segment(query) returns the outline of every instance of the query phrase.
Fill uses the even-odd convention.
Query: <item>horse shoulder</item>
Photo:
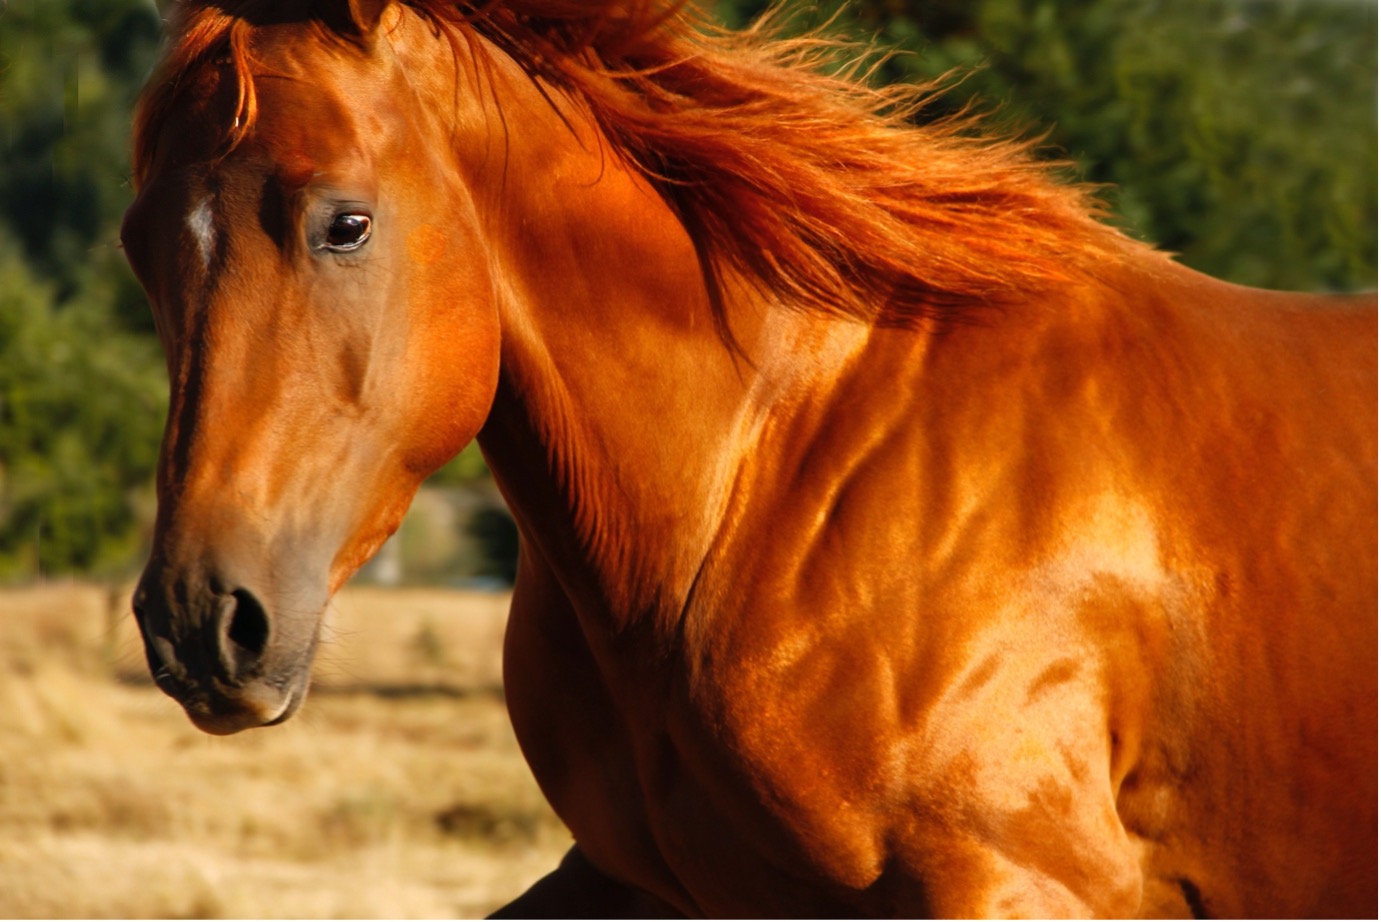
[[[825,403],[781,423],[755,446],[756,474],[744,480],[757,500],[720,549],[712,627],[702,632],[702,667],[692,699],[707,747],[712,736],[728,744],[718,770],[744,790],[736,821],[782,843],[776,862],[810,867],[837,886],[857,888],[863,906],[921,906],[946,914],[1135,912],[1141,897],[1138,845],[1129,841],[1117,818],[1117,785],[1136,760],[1151,684],[1137,668],[1150,656],[1172,659],[1165,596],[1174,594],[1154,568],[1154,527],[1107,496],[1091,507],[1051,508],[1050,497],[1075,490],[1059,476],[1041,484],[1013,475],[1023,444],[1008,444],[1003,423],[985,429],[961,404],[939,414],[903,376],[921,363],[903,338],[871,357],[871,371],[848,375]],[[1092,516],[1103,531],[1091,538],[1071,525]],[[858,400],[858,393],[885,388],[894,399]],[[951,445],[956,430],[973,443],[965,451]],[[1002,387],[975,373],[971,388]],[[1028,528],[1028,514],[1055,520]],[[1042,502],[1021,495],[1034,486]]]
[[[839,386],[756,445],[755,506],[721,555],[733,571],[717,593],[719,619],[697,705],[759,790],[758,823],[794,832],[796,861],[814,862],[825,877],[961,915],[1005,911],[1182,913],[1261,905],[1227,865],[1253,851],[1253,836],[1231,833],[1242,810],[1220,792],[1243,763],[1266,757],[1288,775],[1310,758],[1282,723],[1314,710],[1329,742],[1315,769],[1340,787],[1309,794],[1328,827],[1357,797],[1345,768],[1367,755],[1346,755],[1325,701],[1310,692],[1262,715],[1233,689],[1262,685],[1256,664],[1275,662],[1307,684],[1331,658],[1341,667],[1346,701],[1374,700],[1374,636],[1351,610],[1375,595],[1375,582],[1350,575],[1345,560],[1375,554],[1374,530],[1312,517],[1345,545],[1333,574],[1299,560],[1328,557],[1327,542],[1308,530],[1308,499],[1355,487],[1374,496],[1374,399],[1347,382],[1375,374],[1375,356],[1342,341],[1376,318],[1347,306],[1325,317],[1310,349],[1335,356],[1342,368],[1323,374],[1288,353],[1299,305],[1181,277],[1145,296],[1084,300],[1064,319],[955,332],[920,362],[908,347],[875,352],[870,372],[841,376]],[[1252,774],[1248,799],[1275,822],[1290,822],[1271,771]],[[1343,476],[1300,477],[1299,468],[1321,444],[1356,456]],[[1349,624],[1307,637],[1314,607],[1300,597],[1335,592]],[[1294,864],[1318,867],[1271,881],[1271,891],[1323,892],[1323,860],[1299,854]],[[1270,421],[1267,441],[1240,432],[1245,408]],[[1274,531],[1302,551],[1293,562],[1259,539]],[[1262,622],[1285,626],[1299,648],[1252,632]],[[1316,398],[1312,405],[1278,380],[1296,373]],[[1371,650],[1371,678],[1354,668]],[[1355,654],[1327,637],[1353,636]],[[1263,572],[1262,554],[1287,566]]]

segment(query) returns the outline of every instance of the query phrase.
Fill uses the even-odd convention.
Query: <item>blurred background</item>
[[[167,398],[163,363],[145,301],[118,248],[118,223],[130,199],[128,134],[133,103],[160,47],[160,20],[152,0],[0,0],[0,916],[440,916],[485,913],[551,866],[569,841],[530,781],[504,716],[498,654],[517,536],[474,446],[428,481],[396,537],[332,606],[312,703],[289,727],[223,739],[203,738],[148,683],[126,600],[150,538],[154,507],[151,482]],[[822,25],[899,51],[878,69],[880,80],[929,80],[959,68],[968,73],[933,109],[937,115],[975,101],[1001,132],[1045,137],[1045,154],[1072,162],[1081,179],[1103,184],[1117,222],[1202,271],[1247,285],[1325,291],[1375,288],[1377,261],[1377,3],[1369,0],[824,0],[784,4],[783,15],[796,30]],[[769,5],[759,0],[723,0],[714,9],[731,26],[748,23]]]
[[[972,70],[936,110],[977,100],[1001,131],[1046,135],[1049,155],[1074,160],[1083,179],[1109,185],[1106,196],[1125,228],[1176,253],[1196,269],[1248,285],[1311,290],[1374,288],[1377,250],[1377,5],[1369,0],[826,0],[785,4],[793,26],[807,28],[833,19],[835,28],[900,51],[879,72],[885,80],[928,80],[957,68]],[[116,245],[119,221],[129,201],[128,136],[131,107],[160,45],[160,23],[152,0],[10,0],[0,8],[0,581],[19,582],[70,574],[122,579],[137,565],[154,512],[150,483],[166,399],[162,367],[147,306]],[[433,477],[395,541],[362,578],[387,582],[498,585],[511,578],[516,539],[475,447]],[[717,10],[731,24],[744,24],[769,5],[761,0],[724,0]]]

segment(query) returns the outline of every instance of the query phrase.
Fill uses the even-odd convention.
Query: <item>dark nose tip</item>
[[[270,620],[264,606],[253,593],[245,589],[223,591],[207,590],[201,593],[178,591],[163,593],[145,583],[137,589],[132,601],[135,616],[145,643],[147,658],[156,679],[170,679],[172,686],[198,676],[209,678],[214,674],[220,681],[236,687],[261,676],[271,633]]]
[[[158,610],[145,586],[141,585],[136,591],[132,601],[133,612],[144,644],[146,658],[154,681],[166,690],[170,691],[186,679],[186,668],[178,657],[172,642],[166,618],[157,618]]]
[[[294,647],[292,628],[270,617],[271,608],[252,591],[201,568],[175,570],[152,562],[134,595],[133,604],[156,685],[180,703],[194,724],[208,733],[225,734],[284,721],[297,709],[305,694],[312,643]]]

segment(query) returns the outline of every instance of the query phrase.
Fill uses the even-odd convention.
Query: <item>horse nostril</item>
[[[141,632],[145,632],[148,626],[148,619],[146,613],[149,607],[150,599],[148,590],[141,584],[136,589],[130,601],[132,613]]]
[[[255,657],[261,656],[267,644],[269,633],[269,623],[267,614],[254,595],[246,590],[240,589],[232,593],[235,603],[235,609],[227,631],[228,638],[241,649]]]

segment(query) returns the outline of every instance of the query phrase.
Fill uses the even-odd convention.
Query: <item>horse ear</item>
[[[366,43],[371,42],[376,34],[382,17],[395,0],[335,0],[324,5],[323,20],[338,32]]]

